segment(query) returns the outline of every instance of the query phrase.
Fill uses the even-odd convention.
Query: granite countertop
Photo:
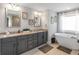
[[[48,30],[46,29],[40,29],[42,30],[37,30],[29,31],[25,31],[18,33],[17,32],[8,34],[0,34],[0,38],[4,38],[11,37],[24,35],[28,35],[40,32],[44,32]]]

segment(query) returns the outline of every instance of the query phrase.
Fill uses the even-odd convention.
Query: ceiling
[[[77,8],[79,8],[79,3],[14,3],[17,5],[23,7],[24,7],[28,8],[26,7],[34,9],[41,11],[50,10],[57,12],[66,11],[64,10],[69,10]],[[0,2],[0,5],[3,5],[6,3],[2,3],[2,4]]]
[[[58,12],[71,9],[78,8],[79,8],[79,3],[18,3],[17,5],[24,7],[27,7],[39,10],[51,10],[57,12]]]

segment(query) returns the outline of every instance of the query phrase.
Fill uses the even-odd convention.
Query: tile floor
[[[23,55],[78,55],[79,51],[72,50],[71,54],[68,54],[62,51],[57,49],[57,47],[60,45],[57,43],[53,43],[55,44],[48,44],[50,45],[54,48],[49,51],[50,52],[44,53],[38,49],[40,47],[44,45],[42,45],[31,50],[27,52],[20,54]]]

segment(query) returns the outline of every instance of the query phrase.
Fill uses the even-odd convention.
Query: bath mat
[[[58,49],[65,52],[69,54],[71,54],[71,51],[73,50],[63,47],[64,46],[60,46],[56,48]]]
[[[53,47],[47,44],[43,46],[38,49],[44,53],[46,53],[52,49]]]

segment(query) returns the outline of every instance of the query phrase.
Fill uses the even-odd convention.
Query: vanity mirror
[[[5,9],[5,14],[6,22],[6,26],[10,28],[11,27],[20,27],[20,22],[21,20],[20,15],[20,11],[11,10],[7,9]]]

